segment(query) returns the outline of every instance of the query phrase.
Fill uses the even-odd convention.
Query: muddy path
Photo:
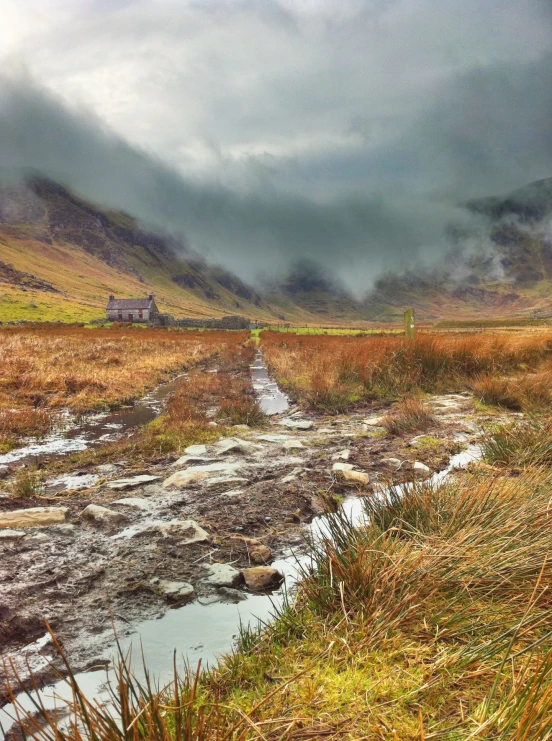
[[[65,410],[61,414],[60,423],[51,433],[40,439],[32,438],[13,450],[0,455],[0,466],[19,466],[23,464],[46,463],[70,454],[112,442],[134,429],[150,422],[160,415],[166,401],[182,383],[186,381],[187,373],[180,373],[172,380],[157,387],[134,403],[107,412],[89,413],[78,419]],[[199,367],[207,365],[203,362]]]
[[[50,642],[44,638],[44,616],[49,620],[74,668],[81,672],[106,665],[113,650],[113,625],[124,642],[141,636],[152,671],[170,671],[173,648],[193,661],[200,658],[212,660],[218,652],[230,649],[241,619],[245,623],[253,616],[267,618],[271,611],[270,592],[277,599],[294,580],[296,567],[289,553],[303,551],[305,525],[324,512],[323,492],[354,502],[391,482],[412,481],[446,469],[451,459],[476,441],[480,424],[470,394],[428,398],[438,422],[430,429],[397,437],[382,434],[381,417],[385,410],[378,407],[336,416],[313,415],[292,407],[269,418],[264,428],[236,427],[234,436],[206,446],[191,446],[181,458],[168,457],[129,477],[132,460],[100,466],[80,474],[100,477],[97,484],[74,497],[53,503],[67,508],[62,523],[39,527],[0,529],[0,657],[10,656],[24,680],[30,666],[42,682],[52,681],[52,665],[60,665]],[[262,359],[259,355],[251,367],[258,393],[278,394],[260,378]],[[21,501],[2,500],[2,511],[23,507]],[[50,505],[49,501],[28,501],[25,506]]]

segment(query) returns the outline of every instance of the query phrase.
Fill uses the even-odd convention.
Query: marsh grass
[[[95,329],[50,327],[42,329],[0,329],[0,443],[6,450],[25,437],[45,435],[56,423],[60,410],[67,409],[78,416],[93,410],[114,408],[137,399],[156,386],[171,379],[179,371],[190,368],[207,359],[218,355],[231,357],[248,338],[246,332],[191,332],[125,328]]]
[[[420,430],[424,430],[437,424],[437,420],[429,408],[422,400],[415,397],[403,399],[383,418],[381,424],[390,435],[399,435],[405,432]]]
[[[43,489],[44,472],[35,467],[29,466],[25,466],[18,470],[15,477],[11,483],[9,492],[11,498],[34,498],[38,496],[42,493]]]
[[[260,334],[264,354],[271,371],[291,395],[321,409],[339,411],[363,401],[393,399],[420,391],[438,393],[471,389],[473,382],[484,376],[517,375],[521,373],[526,376],[526,395],[534,400],[544,395],[545,379],[529,379],[529,372],[538,369],[551,353],[550,334],[513,336],[497,335],[469,335],[459,336],[423,334],[410,343],[401,337],[379,336],[366,337],[328,336],[297,336],[265,331]]]
[[[485,431],[483,437],[483,454],[486,461],[491,464],[506,467],[552,466],[552,419],[548,417],[529,417],[529,418],[490,428]]]

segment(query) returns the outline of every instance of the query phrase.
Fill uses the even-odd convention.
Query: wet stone
[[[424,478],[431,476],[431,469],[426,465],[421,462],[416,461],[413,466],[414,472],[417,477]]]
[[[164,537],[169,537],[174,538],[178,541],[180,545],[186,545],[198,542],[202,542],[209,541],[210,535],[193,520],[173,520],[166,523],[156,525],[153,529]]]
[[[160,479],[160,476],[148,475],[139,475],[130,478],[115,480],[107,484],[108,488],[115,490],[123,490],[132,488],[151,483]]]
[[[382,464],[383,462],[387,467],[392,469],[394,470],[398,470],[402,467],[402,462],[399,458],[390,457],[382,460]]]
[[[295,419],[287,418],[278,422],[277,424],[283,426],[293,429],[308,430],[313,427],[313,422],[309,420]]]
[[[234,587],[241,583],[243,578],[241,572],[237,569],[227,564],[219,563],[214,563],[205,566],[205,567],[209,574],[205,581],[210,585],[216,587]]]
[[[225,599],[224,601],[235,603],[242,601],[247,600],[247,595],[243,592],[234,588],[224,587],[219,588],[219,592]]]
[[[66,515],[68,511],[68,507],[36,507],[0,513],[0,528],[40,527],[65,522]]]
[[[111,502],[110,505],[117,505],[143,511],[150,509],[150,504],[147,499],[145,499],[138,497],[128,497],[117,500]]]
[[[160,593],[167,601],[176,604],[183,604],[192,600],[196,597],[194,587],[190,583],[164,580],[158,580],[154,579],[152,582],[156,591]]]
[[[270,591],[280,586],[284,578],[282,574],[277,569],[266,566],[257,566],[251,568],[243,569],[242,572],[247,587],[253,591]]]
[[[98,525],[107,525],[111,526],[126,522],[126,518],[124,514],[109,509],[100,505],[90,504],[81,512],[81,518]]]
[[[269,547],[263,544],[253,546],[250,550],[249,554],[251,561],[256,564],[265,564],[269,562],[272,558],[272,553]]]
[[[10,528],[0,530],[0,543],[10,542],[24,537],[27,533],[22,530],[8,529]]]
[[[193,456],[203,456],[207,454],[207,447],[203,444],[192,445],[187,447],[184,451],[186,455]]]

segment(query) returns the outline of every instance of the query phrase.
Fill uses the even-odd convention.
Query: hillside
[[[240,314],[264,320],[275,319],[279,311],[236,276],[218,267],[209,266],[181,240],[151,232],[129,216],[96,208],[74,196],[61,186],[50,181],[35,179],[22,186],[4,186],[0,188],[0,322],[16,319],[37,320],[88,321],[102,316],[108,296],[112,292],[119,297],[141,296],[154,292],[160,310],[178,317],[215,317],[227,314]],[[313,320],[309,313],[298,311],[292,317],[303,321],[302,314]]]
[[[313,262],[299,260],[285,280],[255,290],[229,271],[208,264],[181,239],[152,232],[130,216],[92,206],[52,181],[34,179],[21,186],[0,186],[0,322],[17,319],[38,320],[87,321],[101,317],[110,292],[120,297],[141,296],[153,292],[160,309],[177,317],[215,317],[234,313],[270,322],[349,324],[357,322],[398,320],[406,307],[413,306],[422,319],[530,316],[533,312],[552,313],[552,179],[535,182],[508,195],[469,202],[466,206],[484,225],[484,244],[478,251],[473,249],[473,235],[451,230],[456,247],[430,270],[425,269],[381,276],[368,296],[360,302]]]

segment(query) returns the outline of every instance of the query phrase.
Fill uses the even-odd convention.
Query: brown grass
[[[182,371],[215,354],[233,353],[247,338],[247,333],[167,331],[148,329],[88,329],[71,327],[41,329],[0,329],[0,445],[5,449],[13,446],[18,439],[30,435],[44,435],[56,423],[57,413],[63,408],[80,415],[91,410],[112,408],[140,397],[151,389]]]
[[[398,435],[407,432],[426,429],[437,424],[437,420],[427,405],[420,399],[414,397],[405,399],[396,405],[384,418],[381,423],[390,435]]]
[[[419,391],[432,392],[460,391],[470,388],[474,380],[486,376],[512,375],[535,370],[551,355],[551,337],[550,333],[518,335],[472,335],[458,336],[425,334],[410,342],[401,337],[300,336],[271,332],[261,332],[262,345],[268,364],[278,380],[293,396],[319,408],[341,410],[359,402],[374,399],[388,399]]]

